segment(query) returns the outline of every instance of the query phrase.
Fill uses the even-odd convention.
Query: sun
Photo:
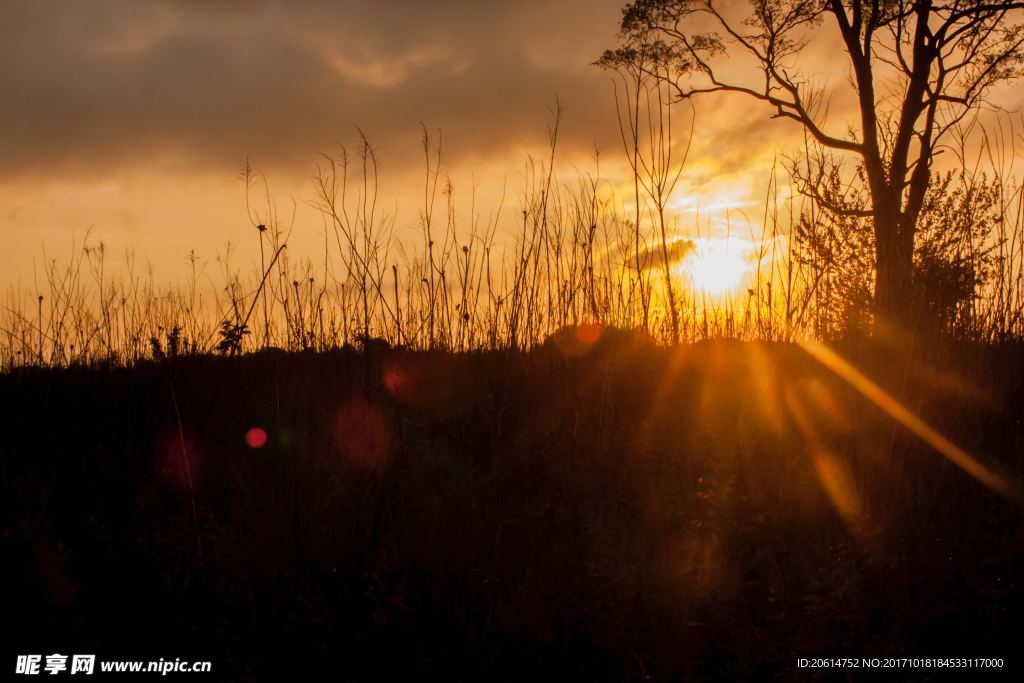
[[[714,298],[720,298],[734,292],[739,289],[749,268],[744,247],[736,240],[712,238],[695,239],[695,248],[679,265],[680,274],[689,279],[695,293],[703,293]]]

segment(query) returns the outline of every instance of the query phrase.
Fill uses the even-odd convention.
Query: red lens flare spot
[[[154,467],[157,477],[168,485],[181,490],[187,490],[194,485],[202,469],[202,462],[200,453],[194,441],[187,432],[183,436],[175,430],[171,430],[159,436],[154,448]]]
[[[393,362],[386,365],[383,372],[383,382],[385,387],[392,396],[396,398],[404,398],[405,390],[408,385],[408,374],[405,368],[397,363]]]
[[[342,403],[335,413],[333,428],[334,441],[341,452],[354,466],[368,469],[380,466],[387,456],[390,443],[390,435],[378,410],[366,400],[359,398],[352,398]]]
[[[268,437],[266,431],[259,427],[252,427],[246,434],[245,439],[248,446],[254,449],[262,448],[267,443]]]
[[[603,335],[604,329],[600,324],[586,323],[580,325],[563,327],[548,338],[562,354],[569,357],[578,357],[587,353]]]
[[[461,377],[448,355],[430,352],[422,354],[398,354],[386,360],[382,368],[381,379],[382,386],[396,403],[418,409],[434,412],[447,410],[460,396]]]
[[[603,331],[603,326],[596,324],[585,324],[577,325],[575,330],[577,338],[582,344],[589,346],[597,342],[601,336]]]

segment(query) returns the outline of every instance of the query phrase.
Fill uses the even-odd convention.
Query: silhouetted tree
[[[915,327],[931,333],[940,332],[960,337],[977,335],[981,323],[976,306],[981,291],[992,283],[996,265],[996,245],[991,238],[1000,219],[999,197],[1003,185],[1001,179],[960,171],[935,174],[926,193],[918,221],[913,258],[913,284]],[[815,299],[814,332],[818,337],[827,338],[869,332],[874,232],[869,218],[822,212],[804,211],[794,226],[795,242],[794,257],[809,270],[811,293]],[[844,182],[834,168],[832,173],[822,182],[822,191],[838,197]],[[847,190],[843,197],[847,206],[862,206],[867,203],[863,182],[854,190]],[[863,177],[863,168],[856,172]]]
[[[667,79],[681,100],[708,93],[734,92],[759,100],[774,108],[774,117],[797,120],[820,147],[855,156],[867,186],[868,205],[857,209],[832,201],[816,181],[829,171],[808,172],[800,188],[836,215],[870,219],[874,232],[875,266],[874,300],[876,319],[903,320],[914,298],[914,243],[931,176],[933,160],[944,136],[980,106],[997,83],[1021,77],[1024,60],[1024,2],[994,0],[750,0],[746,9],[712,0],[637,0],[623,9],[619,48],[605,52],[601,64],[637,64],[640,45],[649,64],[653,35],[658,56],[673,68]],[[832,34],[842,47],[851,67],[848,81],[856,98],[859,120],[838,134],[831,131],[827,117],[829,91],[815,81],[806,49],[814,36]],[[647,67],[653,77],[664,72]]]
[[[644,270],[652,266],[644,256],[655,251],[664,276],[664,305],[671,328],[671,342],[678,343],[680,336],[679,304],[673,282],[672,267],[674,260],[672,252],[678,248],[676,239],[670,239],[667,223],[667,205],[679,180],[691,147],[695,117],[690,116],[687,134],[679,139],[673,125],[672,89],[666,85],[669,80],[668,65],[659,56],[648,44],[635,45],[635,60],[629,64],[608,64],[618,75],[615,81],[616,108],[621,139],[633,177],[635,216],[633,223],[634,235],[632,254],[643,307],[643,330],[649,331],[648,316],[651,302],[649,288],[644,277]],[[651,221],[657,233],[655,248],[645,247],[641,230],[642,214],[648,199]]]

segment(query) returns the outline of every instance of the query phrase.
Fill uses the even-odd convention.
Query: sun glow
[[[689,280],[695,293],[703,293],[711,297],[718,298],[734,293],[740,288],[749,269],[747,254],[750,249],[736,239],[702,238],[695,240],[695,249],[681,261],[676,268],[679,275]]]

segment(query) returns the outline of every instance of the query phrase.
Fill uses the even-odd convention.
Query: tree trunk
[[[875,303],[875,330],[884,326],[906,331],[912,306],[913,294],[913,243],[914,225],[900,221],[897,212],[879,212],[875,218],[876,260]]]

